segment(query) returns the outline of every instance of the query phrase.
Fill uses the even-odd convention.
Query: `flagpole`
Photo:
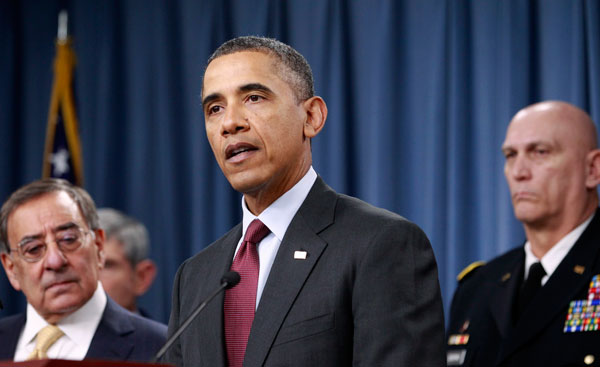
[[[64,43],[67,41],[68,35],[68,14],[66,10],[62,10],[59,12],[58,19],[58,25],[57,38],[60,43]]]

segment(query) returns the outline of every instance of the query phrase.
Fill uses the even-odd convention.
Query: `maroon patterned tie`
[[[271,231],[260,220],[256,219],[250,223],[243,241],[232,263],[231,270],[239,272],[241,279],[239,285],[225,291],[224,314],[224,322],[227,353],[229,367],[242,367],[247,343],[255,312],[257,287],[259,271],[259,259],[256,245]]]

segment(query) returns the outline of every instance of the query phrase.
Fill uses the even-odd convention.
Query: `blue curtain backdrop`
[[[313,141],[314,167],[333,188],[403,215],[421,226],[429,236],[436,255],[445,305],[449,305],[459,271],[472,261],[490,258],[520,244],[524,238],[521,226],[514,218],[503,173],[503,159],[500,148],[509,119],[520,107],[545,99],[564,99],[589,111],[597,123],[600,119],[600,2],[579,0],[396,0],[289,0],[204,0],[121,0],[107,1],[9,0],[0,2],[0,195],[2,201],[17,187],[40,177],[51,83],[58,10],[67,8],[77,59],[75,92],[84,160],[85,186],[99,205],[118,208],[142,220],[148,226],[152,241],[152,256],[160,268],[157,281],[141,303],[157,319],[167,322],[173,276],[179,264],[223,234],[240,219],[240,196],[232,190],[216,165],[204,134],[204,124],[199,97],[206,58],[222,42],[237,35],[269,35],[290,44],[304,54],[313,68],[317,91],[329,105],[329,117],[324,131]],[[24,301],[10,287],[3,272],[0,278],[0,297],[5,305],[0,317],[22,310]]]

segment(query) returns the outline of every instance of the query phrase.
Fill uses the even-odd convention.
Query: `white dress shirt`
[[[259,275],[257,288],[256,307],[258,306],[264,287],[280,245],[290,223],[307,196],[317,178],[317,175],[312,166],[300,181],[268,207],[257,217],[252,214],[247,208],[244,197],[242,197],[243,225],[243,230],[242,235],[236,249],[235,254],[239,250],[248,227],[253,220],[258,218],[261,222],[267,226],[271,232],[257,245],[259,260]]]
[[[558,242],[539,260],[532,252],[530,243],[528,240],[525,245],[525,268],[524,279],[527,279],[530,266],[534,263],[541,262],[546,274],[542,279],[541,284],[544,285],[552,274],[556,269],[590,223],[594,215],[593,213],[589,218],[565,236]]]
[[[107,297],[100,282],[99,283],[93,295],[83,306],[73,313],[60,320],[56,325],[63,331],[64,335],[60,338],[48,349],[47,354],[48,358],[55,359],[84,360],[107,303]],[[48,324],[36,311],[29,303],[27,306],[27,317],[26,322],[19,339],[15,352],[14,361],[24,361],[34,350],[36,343],[36,333]]]

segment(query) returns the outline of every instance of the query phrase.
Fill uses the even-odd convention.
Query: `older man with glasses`
[[[63,180],[47,179],[31,183],[15,191],[4,204],[0,212],[0,257],[11,286],[25,294],[28,303],[26,313],[0,319],[0,359],[10,359],[17,361],[32,359],[55,358],[77,360],[87,359],[149,360],[164,342],[166,337],[166,326],[133,314],[119,306],[106,295],[99,281],[99,274],[104,264],[104,232],[100,229],[95,204],[87,192]]]

